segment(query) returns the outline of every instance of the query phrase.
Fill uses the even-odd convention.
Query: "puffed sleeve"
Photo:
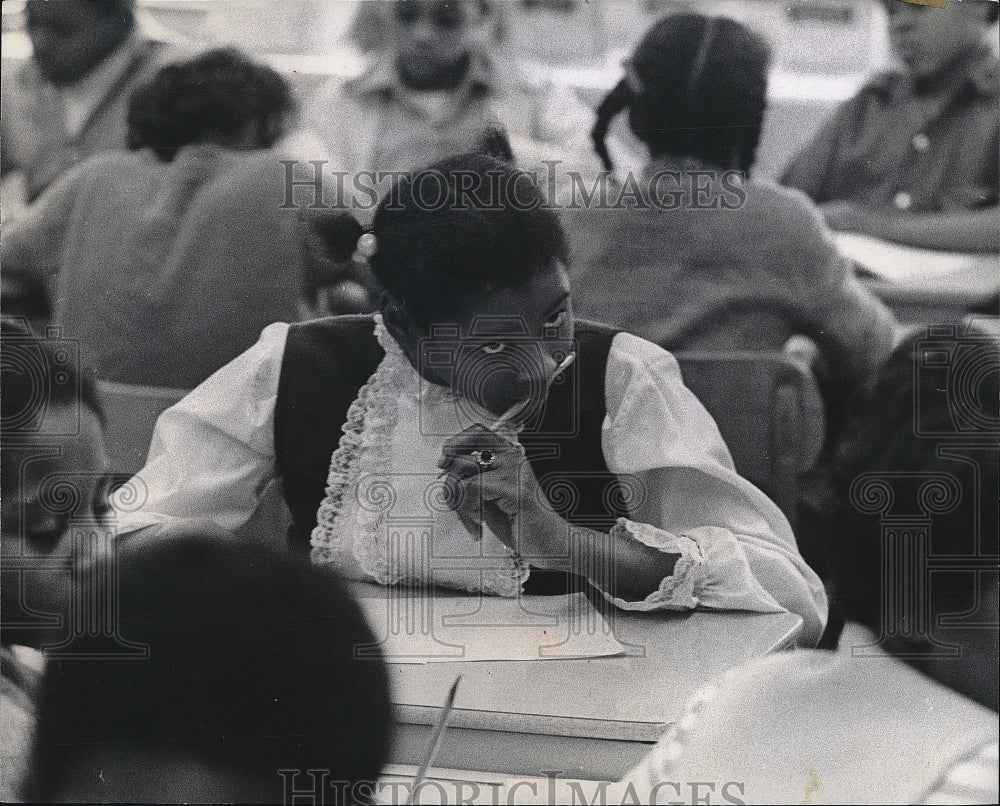
[[[620,608],[637,610],[710,608],[771,612],[790,611],[802,617],[804,623],[800,643],[814,646],[824,627],[828,605],[821,581],[800,556],[790,526],[779,508],[752,484],[738,475],[714,420],[683,384],[677,361],[668,352],[636,336],[620,332],[613,341],[606,374],[606,415],[602,436],[605,460],[610,471],[638,483],[642,494],[633,496],[628,518],[620,518],[611,534],[638,541],[661,551],[680,555],[673,572],[644,601],[632,602],[610,597]]]
[[[225,529],[234,530],[250,519],[267,484],[275,475],[273,432],[275,404],[288,324],[278,322],[267,327],[253,347],[226,365],[159,417],[153,435],[146,464],[113,498],[120,535],[152,525],[194,518],[208,519]]]

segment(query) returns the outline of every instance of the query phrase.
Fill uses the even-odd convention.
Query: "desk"
[[[626,647],[627,655],[592,659],[513,662],[390,664],[399,733],[389,761],[405,765],[419,764],[425,754],[432,725],[455,677],[463,674],[453,712],[436,767],[514,775],[542,776],[557,769],[564,776],[596,780],[616,780],[633,765],[679,716],[688,698],[712,678],[743,662],[792,645],[801,628],[801,618],[790,613],[756,614],[739,612],[635,613],[613,610],[605,613],[618,641]],[[385,589],[358,584],[358,596],[386,597]]]
[[[995,308],[1000,292],[1000,256],[941,252],[907,247],[852,233],[834,233],[838,250],[856,263],[861,280],[890,307],[901,321],[926,323],[956,321],[971,311],[985,312],[991,306]]]

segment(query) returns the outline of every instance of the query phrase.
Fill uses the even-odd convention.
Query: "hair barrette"
[[[366,262],[372,258],[377,252],[378,248],[377,240],[374,234],[370,233],[365,233],[359,237],[353,257],[356,262]]]

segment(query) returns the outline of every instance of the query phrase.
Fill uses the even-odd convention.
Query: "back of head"
[[[377,280],[420,324],[449,320],[463,296],[479,294],[501,287],[520,285],[567,258],[564,234],[555,212],[545,206],[544,197],[532,178],[503,160],[482,154],[469,154],[442,160],[424,170],[400,179],[380,204],[372,223],[378,246],[370,263]],[[485,143],[503,153],[502,143]]]
[[[891,355],[838,450],[834,481],[836,505],[830,515],[828,559],[834,579],[835,601],[847,617],[890,637],[892,651],[933,660],[940,641],[959,643],[964,648],[951,667],[918,663],[946,684],[996,708],[996,631],[945,627],[937,622],[939,616],[992,608],[995,621],[998,541],[998,466],[1000,462],[1000,346],[987,335],[940,324],[904,342]],[[974,658],[993,656],[989,675],[972,672]],[[926,576],[918,571],[942,557],[948,566]],[[925,624],[917,624],[909,606],[926,608]],[[900,550],[911,560],[894,568]],[[904,590],[912,594],[904,603]]]
[[[291,88],[287,81],[270,67],[250,59],[235,48],[222,48],[208,51],[188,61],[166,65],[158,71],[147,85],[137,90],[130,101],[128,113],[128,144],[131,149],[151,148],[163,161],[171,161],[182,146],[195,143],[213,143],[236,148],[269,148],[282,137],[296,108]]]
[[[287,776],[305,777],[305,770],[325,771],[329,803],[354,802],[335,782],[376,781],[387,752],[391,720],[387,672],[381,657],[356,658],[355,649],[375,642],[358,605],[338,579],[300,557],[203,530],[125,539],[118,542],[117,565],[95,565],[84,578],[86,595],[105,596],[109,570],[118,572],[118,637],[149,648],[148,659],[101,657],[110,642],[92,638],[93,659],[52,660],[46,670],[39,706],[37,735],[25,795],[42,800],[156,800],[281,802]]]
[[[628,63],[625,76],[600,105],[593,135],[598,153],[610,170],[610,161],[604,142],[610,122],[621,110],[628,109],[631,130],[646,144],[653,158],[665,155],[692,157],[718,167],[749,172],[755,158],[767,102],[767,83],[771,54],[766,42],[742,23],[723,17],[713,18],[694,13],[682,13],[662,18],[646,32]]]

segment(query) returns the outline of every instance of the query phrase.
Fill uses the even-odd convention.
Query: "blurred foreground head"
[[[856,425],[840,445],[835,482],[836,508],[831,512],[828,548],[836,602],[848,619],[865,624],[885,638],[884,645],[942,683],[996,710],[998,706],[998,525],[998,467],[1000,455],[1000,347],[990,336],[957,326],[936,325],[910,337],[894,351],[862,406]],[[945,651],[946,646],[958,647],[958,655]]]
[[[127,537],[118,542],[117,567],[96,564],[82,577],[86,595],[100,597],[110,578],[118,581],[118,637],[149,649],[147,659],[100,657],[109,640],[94,638],[92,659],[49,660],[41,688],[36,741],[24,793],[28,799],[53,802],[283,802],[286,785],[301,789],[308,770],[326,772],[325,803],[363,802],[347,783],[377,780],[390,740],[391,711],[387,673],[381,657],[356,659],[355,648],[375,641],[358,605],[338,578],[301,557],[236,540],[209,525]]]

